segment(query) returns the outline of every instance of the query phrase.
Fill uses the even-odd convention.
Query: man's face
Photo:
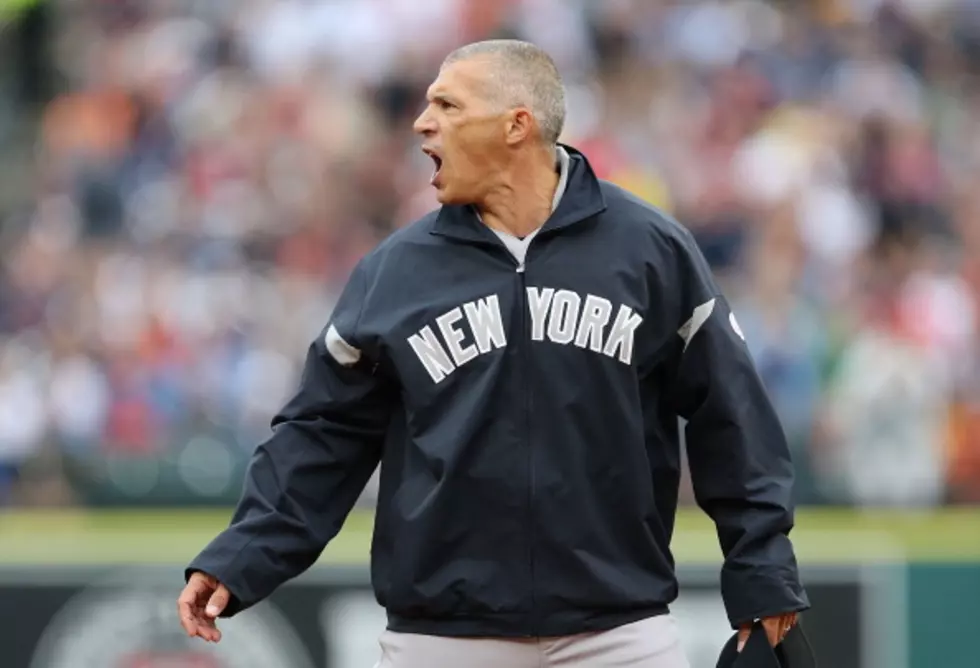
[[[433,160],[435,169],[431,183],[436,188],[438,201],[442,204],[468,204],[479,202],[493,186],[494,177],[507,153],[506,133],[509,113],[494,104],[491,93],[490,68],[494,65],[487,58],[474,58],[445,65],[427,92],[427,107],[415,122],[414,130],[423,137],[423,149]]]

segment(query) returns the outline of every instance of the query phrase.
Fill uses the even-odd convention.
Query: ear
[[[534,119],[530,111],[525,108],[517,108],[511,112],[506,129],[506,140],[509,145],[515,145],[524,141],[530,137],[533,131],[534,125]]]

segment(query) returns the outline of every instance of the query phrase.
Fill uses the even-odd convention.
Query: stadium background
[[[674,214],[692,229],[728,292],[789,436],[800,473],[797,543],[816,609],[806,618],[823,665],[838,668],[976,668],[980,614],[980,345],[980,3],[975,0],[816,0],[809,2],[622,0],[6,0],[0,3],[0,644],[5,668],[103,668],[297,666],[351,668],[373,665],[380,619],[365,585],[373,489],[315,569],[262,606],[226,624],[228,640],[218,649],[183,642],[173,612],[182,566],[226,521],[249,454],[294,381],[306,342],[323,324],[352,263],[379,239],[434,204],[426,185],[430,167],[409,131],[440,57],[460,43],[490,36],[531,38],[554,54],[569,84],[569,122],[563,140],[584,149],[599,172]],[[677,608],[694,668],[707,668],[727,634],[717,596],[718,543],[685,489],[687,502],[674,543],[685,588]]]

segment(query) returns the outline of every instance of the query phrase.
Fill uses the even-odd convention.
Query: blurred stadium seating
[[[429,168],[410,127],[441,57],[458,44],[494,35],[533,39],[554,54],[567,82],[569,122],[563,140],[585,151],[598,172],[673,214],[694,233],[727,291],[791,441],[799,473],[801,554],[820,567],[903,564],[891,593],[904,616],[891,627],[867,611],[853,645],[864,652],[836,668],[977,668],[976,655],[961,644],[980,630],[980,204],[980,3],[976,0],[333,0],[9,0],[0,3],[0,508],[0,564],[14,569],[47,564],[180,564],[225,521],[250,453],[295,382],[307,342],[323,325],[352,264],[381,238],[436,204],[427,186]],[[677,546],[680,563],[709,566],[719,557],[709,528],[694,510],[681,523]],[[370,519],[359,515],[325,561],[364,561]],[[829,648],[838,629],[815,618],[816,633]],[[36,659],[30,667],[107,665]],[[952,617],[947,625],[924,613],[927,602]],[[95,507],[129,509],[122,516],[85,513]],[[838,620],[849,603],[826,596]],[[216,506],[203,515],[176,506]],[[938,643],[948,654],[938,659],[926,650]],[[331,668],[356,664],[332,654]],[[369,487],[361,503],[368,513],[374,497]],[[250,665],[236,657],[216,665]]]

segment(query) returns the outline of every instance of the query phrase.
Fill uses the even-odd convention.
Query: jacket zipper
[[[521,353],[520,357],[521,377],[523,382],[522,393],[523,431],[528,461],[528,477],[529,481],[527,498],[528,514],[528,555],[530,579],[531,614],[531,637],[538,637],[538,615],[536,598],[534,545],[536,538],[534,514],[534,502],[536,478],[531,437],[531,416],[530,395],[528,379],[528,348],[530,344],[526,271],[527,258],[530,244],[528,244],[523,261],[517,263],[517,270],[520,296],[519,301],[521,316]]]

